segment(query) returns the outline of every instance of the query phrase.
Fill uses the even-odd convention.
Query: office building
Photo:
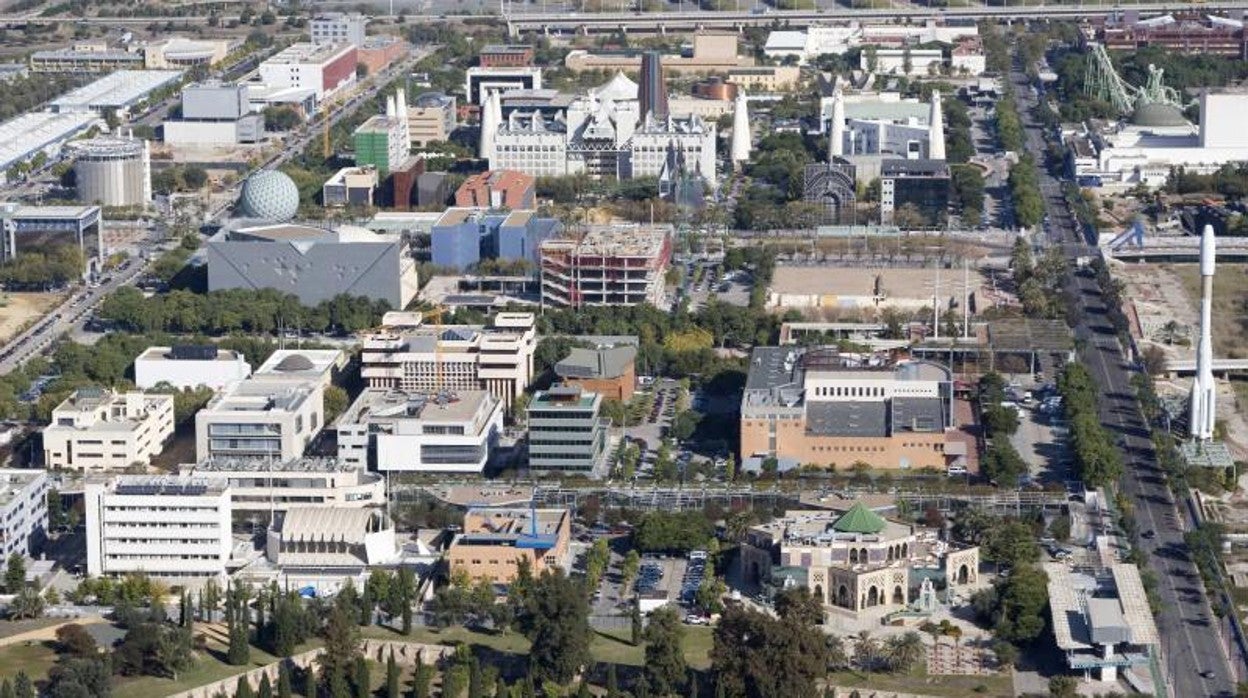
[[[635,364],[637,349],[634,343],[592,348],[573,347],[568,356],[555,363],[554,372],[564,384],[579,387],[588,392],[599,394],[604,398],[628,402],[633,395],[636,381]]]
[[[961,38],[978,36],[978,27],[973,23],[948,23],[935,19],[917,23],[897,24],[853,22],[837,26],[810,26],[802,30],[779,29],[771,31],[763,49],[764,55],[773,59],[796,58],[800,66],[825,54],[843,54],[853,48],[864,47],[862,53],[866,55],[868,46],[891,48],[915,47],[930,43],[956,44]]]
[[[515,89],[534,90],[542,90],[542,72],[539,67],[527,66],[490,67],[474,66],[466,70],[465,83],[465,92],[469,104],[483,105],[488,92],[504,92]]]
[[[110,207],[146,207],[152,199],[151,168],[148,140],[132,138],[98,137],[71,142],[68,147],[74,163],[76,193],[78,200]]]
[[[648,303],[658,306],[663,304],[665,276],[672,256],[672,225],[633,225],[592,226],[576,240],[558,239],[542,243],[540,250],[540,267],[542,287],[542,302],[551,306],[575,308],[598,305],[633,305]]]
[[[50,424],[43,429],[44,465],[49,468],[94,472],[122,470],[136,464],[147,465],[152,457],[158,454],[174,430],[174,396],[131,392],[120,394],[98,388],[79,388],[52,411]]]
[[[135,383],[138,388],[146,390],[165,384],[180,390],[205,386],[218,390],[251,376],[252,368],[241,353],[209,345],[179,345],[171,347],[150,347],[136,358],[134,364]]]
[[[46,538],[48,526],[48,504],[49,480],[47,471],[42,469],[0,469],[0,543],[0,552],[6,560],[13,554],[29,557],[34,557]]]
[[[378,187],[379,181],[377,169],[371,166],[342,168],[328,179],[322,187],[322,203],[327,208],[337,208],[350,206],[369,207],[374,206],[374,194]]]
[[[923,160],[943,160],[945,155],[941,97],[935,91],[931,100],[904,99],[897,93],[847,95],[837,84],[832,95],[821,100],[821,118],[827,123],[831,149],[837,158],[852,165],[857,181],[867,183],[881,176],[883,161],[897,159]]]
[[[414,104],[407,107],[407,114],[410,140],[412,145],[422,147],[434,142],[444,142],[449,140],[457,125],[457,105],[456,98],[442,93],[430,92],[417,96]]]
[[[872,45],[863,49],[860,54],[860,69],[864,71],[874,70],[876,74],[914,76],[927,76],[938,74],[944,63],[943,51],[939,48],[885,47]]]
[[[358,66],[364,70],[366,76],[377,75],[392,65],[407,54],[409,50],[409,44],[402,38],[390,35],[367,36],[364,43],[357,47]]]
[[[10,169],[16,164],[28,162],[41,154],[49,158],[58,157],[64,144],[104,122],[98,116],[90,111],[65,113],[41,112],[28,112],[0,123],[0,180],[7,184]]]
[[[387,326],[363,337],[361,376],[370,388],[393,389],[411,393],[422,392],[485,390],[501,400],[505,409],[510,407],[517,396],[525,390],[533,378],[533,357],[536,347],[535,316],[531,313],[503,312],[494,316],[490,326],[450,325],[446,326],[425,324],[418,313],[388,313],[382,323]]]
[[[259,64],[258,71],[260,81],[270,88],[308,90],[314,97],[316,102],[320,102],[348,85],[353,84],[356,78],[357,50],[354,45],[347,43],[316,44],[308,43],[295,43]]]
[[[117,576],[133,573],[142,573],[158,579],[171,579],[225,576],[232,547],[232,511],[229,487],[223,483],[187,477],[117,476],[106,480],[87,479],[84,496],[87,548],[87,573],[92,576]]]
[[[238,514],[253,515],[259,513],[284,512],[296,507],[325,506],[350,508],[383,507],[386,503],[385,480],[380,475],[331,458],[303,458],[287,461],[245,459],[213,459],[179,467],[180,475],[228,485],[233,511]]]
[[[600,416],[602,395],[582,390],[579,386],[553,386],[547,391],[538,391],[530,403],[527,414],[529,465],[529,471],[548,473],[572,473],[599,476],[604,475],[608,447],[607,430],[610,421]]]
[[[555,219],[539,217],[531,210],[510,211],[472,208],[450,208],[439,218],[430,231],[433,263],[462,271],[470,269],[483,259],[527,260],[536,267],[541,246],[562,231],[562,224]]]
[[[915,160],[892,159],[881,162],[880,189],[881,224],[895,224],[907,229],[924,228],[941,228],[946,224],[950,187],[950,173],[948,165],[942,160]]]
[[[751,93],[776,93],[793,91],[799,87],[801,70],[798,66],[767,66],[763,67],[742,67],[729,70],[726,74],[726,81],[730,84]]]
[[[1215,55],[1241,60],[1248,58],[1248,46],[1241,21],[1204,13],[1180,15],[1166,14],[1141,19],[1138,13],[1123,13],[1107,17],[1103,25],[1095,30],[1096,40],[1112,51],[1135,51],[1141,48],[1156,46],[1177,54],[1190,55]]]
[[[775,588],[805,587],[834,619],[857,620],[881,618],[890,613],[909,609],[912,603],[934,606],[933,580],[950,592],[969,593],[979,587],[979,548],[958,547],[940,539],[938,531],[886,519],[859,501],[845,509],[786,511],[783,518],[748,528],[740,557],[742,578],[749,584],[767,584]]]
[[[455,205],[459,207],[472,207],[517,210],[531,210],[536,208],[535,178],[520,172],[501,170],[484,172],[469,176],[455,193]]]
[[[102,236],[101,208],[97,206],[31,206],[13,203],[0,203],[0,264],[28,252],[49,253],[61,246],[70,247],[80,251],[84,260],[84,274],[98,270],[101,262]]]
[[[387,97],[385,114],[371,117],[357,128],[353,135],[356,166],[374,166],[383,178],[407,160],[411,151],[411,142],[405,92],[400,88],[395,94]]]
[[[269,357],[254,373],[257,378],[309,383],[325,388],[330,387],[335,377],[347,366],[348,355],[339,349],[299,349],[279,349],[272,352]]]
[[[106,73],[118,70],[140,70],[144,68],[145,60],[142,52],[119,48],[110,47],[105,41],[86,41],[74,43],[67,48],[34,51],[29,57],[30,70],[37,73]]]
[[[642,56],[639,87],[640,114],[642,118],[651,117],[657,120],[664,120],[669,115],[666,82],[662,68],[661,55],[658,51],[647,51]]]
[[[298,296],[302,304],[313,306],[342,294],[367,297],[388,302],[392,308],[403,308],[414,298],[418,290],[416,261],[410,252],[407,241],[399,234],[380,234],[352,226],[342,226],[332,229],[293,224],[278,224],[223,229],[206,242],[209,290],[240,288],[272,288]]]
[[[264,116],[253,110],[247,86],[238,84],[224,84],[210,82],[184,87],[181,94],[181,113],[179,118],[165,121],[163,128],[163,139],[167,144],[188,146],[203,145],[208,146],[259,143],[264,137]]]
[[[524,67],[533,65],[535,57],[534,47],[530,45],[502,44],[490,44],[480,50],[478,58],[478,64],[485,68],[512,67]]]
[[[342,461],[357,467],[389,472],[482,474],[503,430],[503,406],[498,398],[484,390],[444,391],[435,393],[411,392],[383,389],[366,389],[337,422],[339,457]]]
[[[90,112],[101,115],[111,112],[124,119],[128,116],[131,109],[145,102],[153,92],[174,84],[182,78],[183,70],[119,70],[54,99],[49,104],[49,110],[57,113]]]
[[[310,20],[309,25],[311,40],[314,45],[321,45],[350,44],[358,48],[365,43],[368,18],[360,14],[326,13],[316,15]]]
[[[324,426],[323,386],[310,382],[267,379],[256,376],[232,385],[216,395],[195,416],[197,460],[218,459],[265,459],[282,462],[300,458],[308,445]]]
[[[475,507],[465,513],[462,531],[453,538],[447,556],[451,574],[466,573],[471,579],[485,579],[498,584],[508,584],[514,581],[521,561],[527,561],[532,575],[536,577],[546,570],[568,569],[571,532],[571,512],[565,509],[498,508]]]
[[[183,69],[206,68],[215,66],[227,57],[232,47],[230,41],[218,40],[193,39],[182,37],[172,37],[164,40],[148,42],[141,46],[145,69]]]

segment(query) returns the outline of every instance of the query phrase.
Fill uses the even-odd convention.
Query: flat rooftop
[[[671,225],[623,225],[591,226],[579,241],[567,239],[551,240],[542,243],[541,250],[567,251],[577,255],[584,256],[639,257],[650,259],[659,256],[666,242],[672,234],[674,229]]]
[[[141,100],[151,92],[180,78],[184,71],[178,70],[119,70],[53,100],[50,104],[55,111],[80,111],[84,109],[99,109],[127,107]]]
[[[495,400],[488,392],[479,390],[445,391],[438,393],[408,392],[397,390],[371,388],[365,390],[339,419],[339,424],[355,424],[371,422],[387,422],[399,420],[419,420],[423,422],[462,422],[470,420],[478,413],[483,404]]]
[[[525,536],[554,536],[558,533],[561,523],[571,514],[565,509],[495,508],[491,507],[469,508],[465,516],[465,531],[454,538],[453,545],[494,544],[504,541],[513,541]],[[479,528],[467,528],[474,524],[480,524]]]
[[[74,206],[34,206],[19,204],[0,203],[0,213],[3,217],[21,220],[37,220],[52,221],[71,220],[80,221],[99,214],[101,210],[99,206],[92,205]],[[4,212],[12,206],[12,211],[8,213]]]
[[[938,270],[934,268],[878,268],[777,265],[769,288],[773,293],[786,294],[864,297],[875,297],[878,283],[882,297],[930,301],[935,289],[938,273],[941,280],[941,294],[961,294],[963,285],[962,270]],[[972,270],[971,277],[972,291],[982,283],[980,272]]]
[[[280,349],[273,352],[269,357],[254,373],[259,377],[266,375],[289,377],[305,376],[310,378],[322,376],[344,363],[345,357],[342,351],[335,349]]]
[[[69,138],[76,134],[89,128],[98,118],[95,114],[88,112],[56,113],[48,112],[30,112],[0,123],[0,167],[6,167],[29,156],[37,151]]]
[[[268,459],[246,458],[210,458],[197,463],[181,464],[180,471],[184,473],[207,472],[246,472],[250,473],[269,472],[296,473],[333,473],[350,472],[358,470],[356,466],[342,462],[335,458],[314,458],[310,457],[280,462],[274,462]]]
[[[175,356],[172,347],[150,347],[137,357],[135,361],[155,361],[168,362],[191,361],[217,361],[231,363],[243,358],[241,354],[233,350],[218,348],[214,346],[215,354],[208,358],[197,356],[192,357],[186,356],[181,357]]]
[[[1074,572],[1063,563],[1045,563],[1043,567],[1048,577],[1048,591],[1053,630],[1057,646],[1064,651],[1089,650],[1095,646],[1092,636],[1111,630],[1115,624],[1126,624],[1126,637],[1122,640],[1134,645],[1152,646],[1159,645],[1159,637],[1138,570],[1134,565],[1118,563],[1109,566],[1108,574],[1102,574],[1098,577]]]
[[[160,496],[179,497],[219,495],[228,488],[228,484],[218,480],[179,476],[119,476],[109,482],[109,488],[113,494],[132,496]]]
[[[295,43],[263,62],[269,64],[322,63],[336,56],[346,49],[351,48],[349,43],[331,44]]]
[[[47,471],[40,469],[21,470],[17,469],[0,469],[0,506],[6,505],[22,494],[22,490],[28,487],[41,477],[46,477]]]
[[[309,384],[296,384],[268,381],[257,381],[253,378],[235,384],[213,397],[205,407],[201,410],[200,414],[215,414],[231,412],[253,412],[257,413],[294,412],[308,398],[314,388]]]

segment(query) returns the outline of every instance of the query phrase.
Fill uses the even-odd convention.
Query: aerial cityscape
[[[1248,697],[1248,329],[1248,36],[1248,4],[1239,1],[1006,3],[998,0],[391,0],[356,3],[0,0],[0,698],[687,698]]]

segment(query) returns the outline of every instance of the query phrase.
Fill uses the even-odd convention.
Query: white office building
[[[88,481],[85,487],[85,510],[87,549],[87,571],[91,576],[116,575],[139,572],[161,579],[221,576],[225,574],[232,546],[231,527],[232,514],[229,487],[222,482],[180,477],[120,476],[108,480]]]
[[[136,386],[142,389],[151,389],[163,383],[180,390],[202,386],[220,390],[251,375],[252,369],[240,352],[222,349],[212,345],[181,345],[172,347],[150,347],[137,357],[134,364]]]
[[[133,392],[118,394],[98,388],[80,388],[53,410],[51,423],[43,429],[44,463],[50,468],[95,472],[122,470],[134,464],[148,465],[151,457],[159,453],[174,430],[174,396]]]
[[[356,467],[399,472],[482,473],[503,429],[503,407],[498,398],[483,390],[448,391],[432,394],[368,388],[337,422],[339,459]]]
[[[319,15],[311,19],[309,26],[312,43],[317,45],[349,43],[357,47],[364,45],[368,20],[366,16],[357,14],[328,13]]]
[[[307,446],[322,428],[324,420],[323,404],[324,386],[313,382],[264,379],[258,376],[231,386],[217,395],[196,414],[196,456],[198,460],[217,459],[268,459],[279,462],[293,460],[302,456]]]
[[[49,480],[46,471],[41,469],[0,469],[0,554],[6,559],[14,553],[30,556],[45,537],[48,524],[47,494],[49,489]]]
[[[380,507],[386,504],[385,482],[381,475],[361,469],[349,463],[329,458],[302,458],[285,462],[251,459],[214,459],[180,467],[180,475],[228,484],[230,493],[234,512],[283,512],[298,506]]]
[[[260,82],[269,88],[301,90],[309,90],[318,102],[356,81],[357,48],[349,43],[320,44],[296,43],[259,64],[258,71]]]

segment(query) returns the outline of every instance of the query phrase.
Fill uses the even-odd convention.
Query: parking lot
[[[1021,389],[1016,389],[1019,423],[1019,428],[1011,437],[1011,443],[1029,467],[1028,478],[1021,484],[1065,483],[1073,479],[1072,458],[1068,443],[1068,432],[1059,403],[1054,400],[1052,392],[1038,389],[1022,394]]]

